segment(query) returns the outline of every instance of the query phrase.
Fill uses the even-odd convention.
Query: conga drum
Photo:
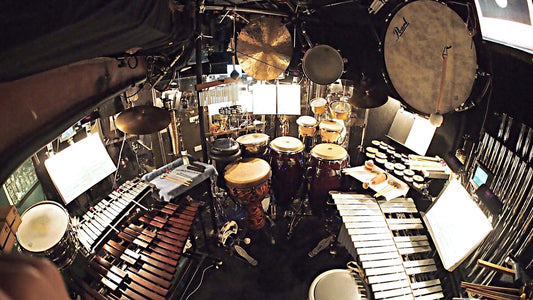
[[[327,143],[317,144],[312,150],[307,171],[307,176],[309,188],[309,200],[312,210],[315,215],[323,215],[327,209],[328,193],[331,190],[337,190],[341,188],[342,182],[342,177],[341,170],[349,165],[349,157],[347,151],[339,145]]]
[[[70,265],[75,258],[78,250],[78,244],[71,227],[69,215],[65,209],[56,202],[48,201],[44,201],[35,204],[26,209],[21,216],[22,221],[18,229],[16,236],[21,251],[33,255],[47,258],[54,262],[60,270]]]
[[[342,269],[332,269],[334,270],[329,270],[322,273],[314,279],[309,289],[308,300],[356,300],[371,299],[369,291],[359,276],[353,274],[350,270]]]
[[[321,139],[323,143],[336,143],[336,144],[340,143],[341,138],[343,129],[344,126],[340,123],[336,121],[332,120],[324,120],[320,122],[319,126]]]
[[[267,134],[259,133],[251,133],[239,137],[235,140],[239,143],[241,150],[241,155],[244,157],[255,157],[262,158],[267,153],[268,147],[269,137]]]
[[[245,158],[240,161],[229,164],[225,169],[224,176],[230,197],[245,208],[245,219],[247,227],[253,230],[261,229],[265,223],[265,215],[262,206],[261,201],[268,195],[270,188],[271,170],[269,165],[265,160],[257,158]]]
[[[272,185],[276,202],[278,205],[285,206],[291,203],[292,198],[295,196],[302,182],[302,178],[304,170],[303,162],[304,156],[303,152],[304,146],[300,140],[293,137],[285,136],[274,139],[270,144],[270,164],[272,171]]]
[[[295,121],[298,125],[299,136],[303,143],[304,144],[306,153],[310,151],[314,145],[314,139],[317,129],[318,121],[314,117],[308,116],[301,116]]]

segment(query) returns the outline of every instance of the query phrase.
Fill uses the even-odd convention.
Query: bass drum
[[[410,107],[417,111],[428,115],[438,111],[442,114],[452,111],[461,106],[471,94],[476,76],[477,65],[476,48],[471,35],[463,19],[454,11],[444,4],[431,0],[418,0],[404,5],[394,14],[387,27],[383,44],[383,49],[386,72],[390,82],[397,93]],[[438,99],[442,88],[442,100],[439,107]],[[445,60],[443,53],[448,53]]]
[[[69,266],[75,258],[78,250],[78,245],[77,240],[71,227],[70,218],[67,212],[62,206],[55,202],[49,201],[44,201],[35,204],[26,209],[21,216],[22,221],[16,235],[18,244],[21,251],[33,255],[47,258],[54,262],[59,269],[63,269]]]

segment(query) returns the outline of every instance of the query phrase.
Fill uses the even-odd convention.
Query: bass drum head
[[[17,232],[17,240],[20,246],[27,251],[36,253],[43,252],[50,249],[58,243],[64,236],[68,229],[69,221],[69,217],[64,208],[55,202],[47,201],[43,201],[31,206],[22,213],[21,218],[22,221]]]
[[[476,50],[474,42],[462,18],[450,8],[441,3],[430,0],[418,0],[407,4],[398,10],[389,23],[386,32],[384,42],[384,57],[387,74],[393,87],[401,98],[410,106],[419,112],[427,114],[435,113],[437,109],[442,75],[444,74],[443,94],[439,112],[443,114],[454,110],[462,105],[470,96],[476,76],[477,65]],[[443,53],[445,47],[448,54],[445,66],[445,72],[443,72]]]
[[[364,286],[360,281],[360,280],[353,276],[349,270],[341,269],[334,269],[325,272],[316,277],[312,283],[309,290],[309,300],[357,300],[368,299]]]

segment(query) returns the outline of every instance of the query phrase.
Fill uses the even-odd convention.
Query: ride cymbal
[[[238,62],[246,74],[258,80],[271,80],[277,78],[280,74],[286,70],[290,63],[293,49],[291,36],[287,28],[281,23],[280,19],[272,17],[261,17],[247,24],[241,31],[238,37],[236,49]]]
[[[170,122],[170,116],[169,111],[154,106],[146,105],[136,106],[123,111],[116,117],[116,125],[118,129],[128,134],[142,135],[157,132],[167,127]]]

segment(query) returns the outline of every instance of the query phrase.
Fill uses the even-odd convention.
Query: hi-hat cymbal
[[[136,106],[123,111],[116,117],[116,125],[118,129],[126,133],[131,134],[140,135],[149,134],[160,131],[168,126],[170,122],[170,116],[169,111],[154,106],[146,105]]]
[[[245,73],[258,80],[271,80],[277,78],[280,74],[286,70],[290,63],[293,49],[291,36],[287,28],[281,22],[279,18],[271,17],[261,17],[247,24],[241,31],[238,37],[236,49],[238,61]]]

